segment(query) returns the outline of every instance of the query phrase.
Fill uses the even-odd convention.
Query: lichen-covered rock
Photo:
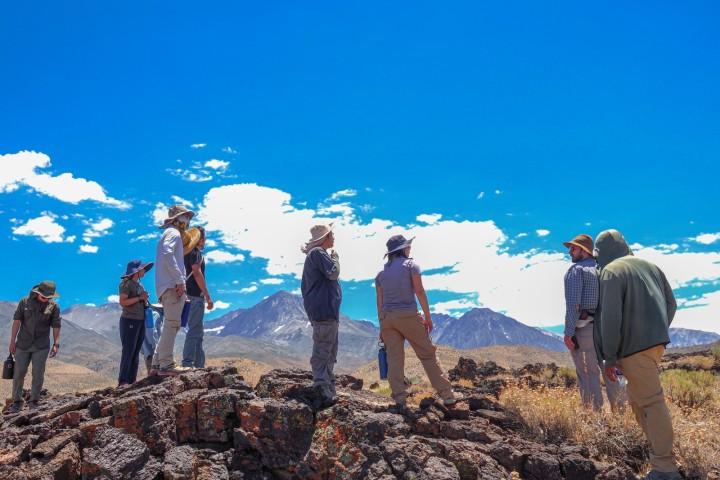
[[[125,430],[143,440],[154,454],[162,454],[169,448],[175,445],[176,435],[175,416],[170,394],[162,388],[156,388],[155,391],[147,391],[125,398],[118,399],[112,404],[113,420],[113,427]]]
[[[109,427],[103,427],[97,430],[91,449],[87,447],[83,452],[82,473],[83,479],[106,478],[127,478],[139,472],[144,468],[150,457],[150,451],[147,445],[136,436],[125,433],[120,429]]]
[[[253,450],[258,453],[262,464],[271,469],[292,469],[302,461],[309,449],[312,441],[314,430],[314,418],[312,410],[306,405],[295,401],[282,401],[275,399],[259,399],[249,401],[239,413],[240,426],[234,432],[234,445],[237,450]]]

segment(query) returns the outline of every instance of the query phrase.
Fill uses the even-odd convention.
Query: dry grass
[[[637,471],[646,469],[646,441],[629,407],[625,412],[614,414],[607,409],[599,414],[582,407],[577,389],[543,387],[534,389],[519,385],[506,388],[501,395],[501,403],[523,419],[528,436],[541,441],[558,443],[567,440],[587,446],[593,454],[610,463],[624,462]],[[708,397],[699,403],[691,402],[694,406],[689,406],[686,396],[678,402],[668,395],[668,405],[673,418],[677,456],[689,478],[705,479],[710,471],[720,471],[720,388],[715,377]],[[709,372],[699,372],[672,371],[671,375],[664,374],[662,378],[667,392],[681,384],[685,392],[697,387],[707,393],[708,386],[706,375],[683,377],[687,374],[705,374]]]
[[[676,363],[680,366],[694,367],[698,368],[702,370],[710,370],[714,365],[716,361],[714,357],[710,356],[695,355],[682,358]]]
[[[719,388],[718,385],[718,379],[711,372],[701,371],[667,370],[661,374],[661,379],[665,388],[665,392],[672,402],[681,407],[691,408],[695,408],[708,406],[717,400]]]
[[[716,363],[720,364],[720,343],[718,343],[711,347],[711,353]]]
[[[101,375],[85,367],[49,359],[46,365],[44,387],[52,394],[70,393],[79,392],[85,392],[117,385],[117,379]],[[0,380],[0,399],[6,399],[11,397],[12,380]],[[29,390],[31,383],[31,374],[32,368],[31,366],[26,377],[24,387]]]

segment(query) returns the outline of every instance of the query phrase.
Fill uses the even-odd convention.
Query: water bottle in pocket
[[[188,301],[186,301],[183,307],[183,309],[181,315],[181,327],[186,327],[188,323],[189,314],[190,308],[191,303]]]
[[[380,379],[387,379],[388,375],[388,370],[387,353],[383,342],[379,342],[378,359]]]
[[[154,321],[153,312],[151,308],[147,306],[144,310],[145,318],[145,328],[148,329],[153,329],[154,327]]]

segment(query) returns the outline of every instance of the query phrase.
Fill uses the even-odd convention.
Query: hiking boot
[[[7,408],[6,413],[9,414],[13,414],[17,413],[21,411],[23,407],[23,402],[14,402]]]
[[[154,368],[152,364],[152,356],[148,356],[146,357],[145,358],[145,363],[147,371],[147,376],[152,376],[153,374],[153,368]]]
[[[661,472],[656,470],[652,470],[646,476],[642,477],[642,480],[681,480],[682,478],[679,472]]]
[[[178,366],[174,364],[167,367],[160,368],[159,373],[160,376],[176,376],[180,374],[185,373],[193,369],[186,367]]]
[[[33,410],[39,407],[39,401],[37,400],[31,400],[27,402],[28,409]]]

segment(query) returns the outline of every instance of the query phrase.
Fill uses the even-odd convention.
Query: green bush
[[[718,343],[711,347],[711,351],[712,355],[713,356],[716,363],[720,363],[720,343]]]
[[[712,402],[716,393],[716,385],[718,380],[711,372],[705,371],[694,371],[676,370],[674,369],[663,372],[661,376],[661,380],[665,388],[667,394],[673,403],[683,407],[699,407],[707,405]]]

